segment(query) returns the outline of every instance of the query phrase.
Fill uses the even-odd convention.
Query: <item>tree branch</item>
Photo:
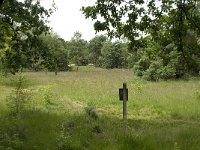
[[[189,16],[185,9],[183,7],[182,10],[183,11],[185,15],[187,20],[192,22],[195,27],[200,31],[200,27],[199,26],[196,22],[195,19],[194,21],[192,17],[189,17]]]

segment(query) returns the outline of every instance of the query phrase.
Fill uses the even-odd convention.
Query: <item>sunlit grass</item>
[[[182,117],[198,116],[200,113],[200,109],[198,109],[198,104],[200,103],[197,99],[195,95],[195,91],[198,87],[198,80],[184,81],[172,81],[150,82],[143,81],[139,79],[135,78],[132,71],[124,70],[112,70],[110,71],[106,70],[100,71],[94,71],[66,72],[68,73],[63,72],[59,73],[56,77],[53,73],[28,73],[26,74],[29,79],[34,80],[38,84],[35,86],[47,85],[65,101],[66,99],[66,103],[79,103],[79,105],[87,105],[87,103],[92,103],[96,105],[100,110],[113,114],[121,114],[121,108],[122,102],[119,101],[118,93],[118,89],[122,86],[123,82],[127,82],[129,90],[128,112],[129,116],[134,118],[141,117],[159,117],[167,117],[179,115],[179,117],[184,116]]]
[[[29,110],[22,116],[22,120],[26,137],[25,145],[24,149],[56,149],[56,145],[63,140],[61,136],[63,131],[67,142],[68,149],[132,149],[144,150],[148,149],[159,150],[178,149],[185,150],[192,149],[196,150],[200,145],[199,141],[200,130],[199,132],[200,122],[200,108],[199,110],[200,99],[195,93],[200,90],[199,79],[173,81],[147,82],[135,77],[132,71],[119,69],[107,70],[83,67],[79,67],[79,71],[67,72],[59,72],[56,77],[54,73],[46,72],[29,72],[23,73],[29,81],[28,88],[32,94],[32,98],[29,103]],[[122,87],[123,82],[126,82],[129,89],[129,99],[127,103],[128,120],[127,125],[128,132],[127,137],[123,137],[122,124],[122,103],[119,99],[118,94],[118,89]],[[3,113],[6,109],[6,98],[12,91],[15,87],[5,83],[0,85],[0,111]],[[99,117],[96,121],[85,114],[85,108],[89,104],[96,106],[96,111]],[[7,119],[0,115],[1,121],[0,129],[4,129],[10,125],[6,123]],[[46,99],[51,101],[55,104],[50,107],[45,103]],[[50,95],[49,99],[44,95]],[[61,130],[61,124],[65,130]]]

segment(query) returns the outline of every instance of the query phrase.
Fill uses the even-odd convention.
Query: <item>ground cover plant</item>
[[[46,149],[59,150],[103,149],[114,150],[132,149],[141,150],[174,150],[178,149],[185,150],[197,150],[200,146],[200,133],[199,129],[200,125],[200,111],[199,107],[200,101],[199,97],[200,89],[200,82],[198,78],[186,80],[176,80],[153,82],[141,80],[140,78],[135,77],[132,70],[124,69],[115,69],[109,70],[90,67],[79,67],[79,71],[67,72],[60,72],[56,75],[51,72],[27,72],[13,76],[5,77],[1,76],[0,87],[0,149],[5,150],[11,149],[22,150],[42,150]],[[127,108],[128,112],[127,131],[127,135],[123,136],[122,123],[122,102],[119,101],[118,95],[118,91],[124,81],[127,83],[129,90],[129,99]],[[23,108],[17,113],[11,113],[16,106],[16,100],[22,100]],[[27,99],[23,99],[25,94]],[[9,106],[12,106],[11,111]]]

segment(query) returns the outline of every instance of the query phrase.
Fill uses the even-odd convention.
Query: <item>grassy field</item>
[[[200,149],[200,88],[199,79],[172,81],[149,82],[136,78],[131,70],[125,70],[119,69],[109,70],[81,67],[78,72],[60,72],[56,77],[54,73],[36,72],[31,72],[23,73],[27,79],[25,88],[23,93],[26,97],[25,107],[18,117],[9,113],[14,107],[9,107],[9,103],[12,103],[12,96],[15,96],[14,90],[16,85],[16,77],[11,76],[7,78],[1,77],[0,84],[0,149],[39,150],[91,150],[128,150],[196,150]],[[122,103],[118,97],[118,89],[122,87],[123,81],[127,83],[129,90],[129,99],[127,105],[128,116],[127,127],[127,135],[123,136],[122,123]]]

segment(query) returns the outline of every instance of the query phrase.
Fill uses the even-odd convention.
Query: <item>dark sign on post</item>
[[[126,135],[126,128],[127,114],[127,108],[126,110],[127,105],[126,107],[127,103],[126,103],[128,100],[128,91],[126,83],[123,83],[123,88],[120,88],[119,91],[119,99],[123,101],[123,125],[124,135]]]
[[[119,90],[119,97],[120,101],[123,101],[123,89],[121,87]],[[125,97],[126,95],[126,99],[128,102],[128,89],[125,90],[126,94]]]

